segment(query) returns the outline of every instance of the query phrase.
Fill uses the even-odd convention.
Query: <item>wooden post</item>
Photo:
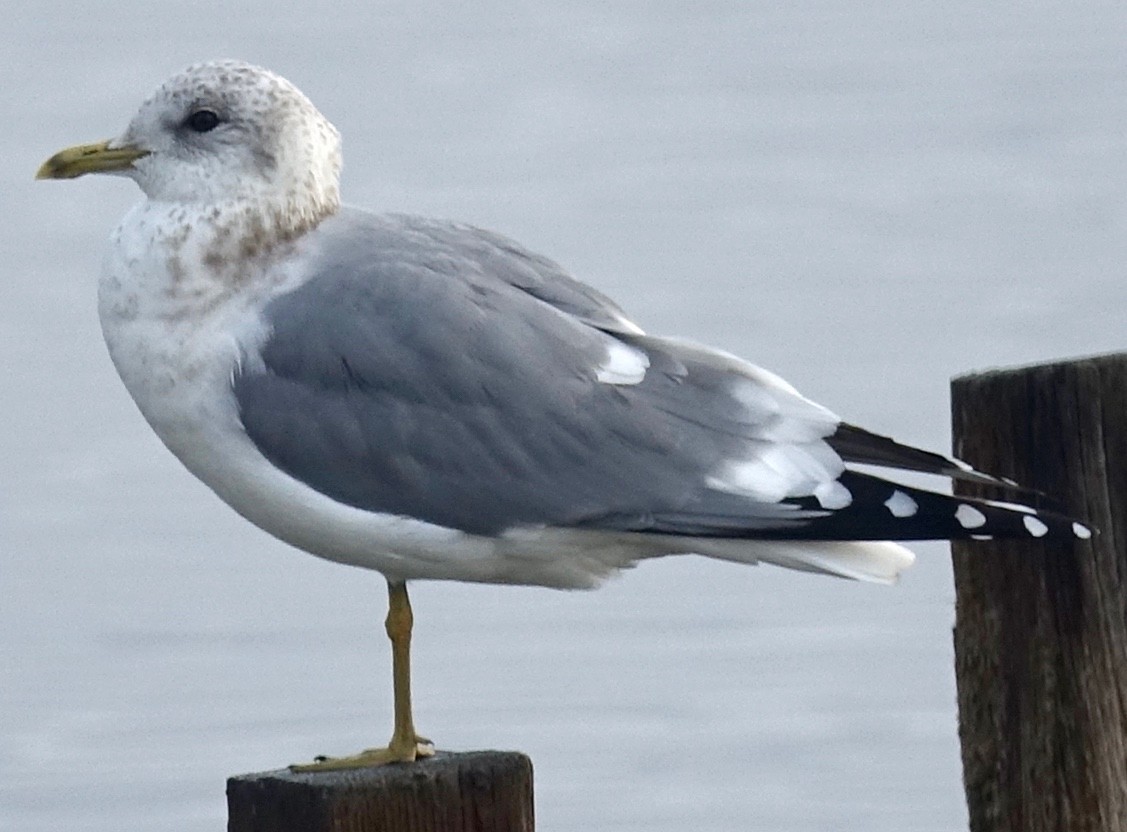
[[[1076,517],[1085,519],[1098,531],[1090,541],[1052,543],[1030,540],[953,543],[956,593],[955,654],[964,779],[972,832],[1127,832],[1127,353],[1110,356],[961,377],[951,383],[956,455],[985,471],[1009,477],[1061,500]]]
[[[440,752],[433,757],[412,763],[326,773],[292,773],[288,769],[233,777],[228,780],[228,832],[416,832],[533,832],[532,760],[521,753],[486,751],[455,754]]]

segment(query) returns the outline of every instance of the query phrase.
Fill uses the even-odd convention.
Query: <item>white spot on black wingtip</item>
[[[990,541],[994,539],[994,535],[970,534],[970,539],[978,541]]]
[[[985,525],[987,521],[986,516],[978,509],[968,504],[962,503],[958,507],[955,513],[955,518],[964,529],[970,529],[979,528]]]
[[[899,490],[894,490],[892,495],[883,503],[894,517],[901,518],[910,517],[916,514],[918,510],[918,506],[917,502],[904,492]]]
[[[1022,518],[1024,526],[1031,535],[1038,538],[1045,536],[1049,530],[1047,525],[1036,517],[1031,515],[1027,515]]]
[[[1090,528],[1078,522],[1073,522],[1072,527],[1072,531],[1077,538],[1083,540],[1089,540],[1092,536],[1092,532]]]

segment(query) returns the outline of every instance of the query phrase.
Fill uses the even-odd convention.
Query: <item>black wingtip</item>
[[[849,504],[833,510],[820,510],[814,498],[792,500],[802,517],[794,522],[769,529],[747,530],[746,536],[779,539],[835,540],[982,540],[1005,539],[1050,540],[1090,540],[1095,532],[1091,526],[1066,513],[1016,502],[958,495],[942,494],[887,481],[868,473],[845,471],[839,481],[851,496]]]
[[[880,468],[914,472],[945,477],[955,482],[971,483],[998,489],[1002,493],[1020,498],[1061,514],[1067,513],[1064,504],[1039,490],[1022,485],[1011,478],[993,475],[979,470],[962,460],[902,444],[889,437],[873,433],[844,421],[826,441],[848,465],[869,465]]]

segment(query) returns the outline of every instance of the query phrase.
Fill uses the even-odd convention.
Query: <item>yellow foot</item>
[[[390,747],[366,749],[358,754],[352,756],[336,758],[332,757],[317,757],[314,763],[289,765],[292,772],[324,772],[372,767],[399,762],[412,762],[419,758],[433,756],[435,752],[432,741],[416,736],[415,742],[393,743]]]

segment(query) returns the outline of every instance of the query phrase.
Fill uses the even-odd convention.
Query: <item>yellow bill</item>
[[[110,148],[108,141],[92,144],[74,146],[58,152],[41,165],[36,174],[36,179],[71,179],[89,173],[105,173],[130,169],[135,161],[145,156],[149,155],[149,151],[130,146]]]

